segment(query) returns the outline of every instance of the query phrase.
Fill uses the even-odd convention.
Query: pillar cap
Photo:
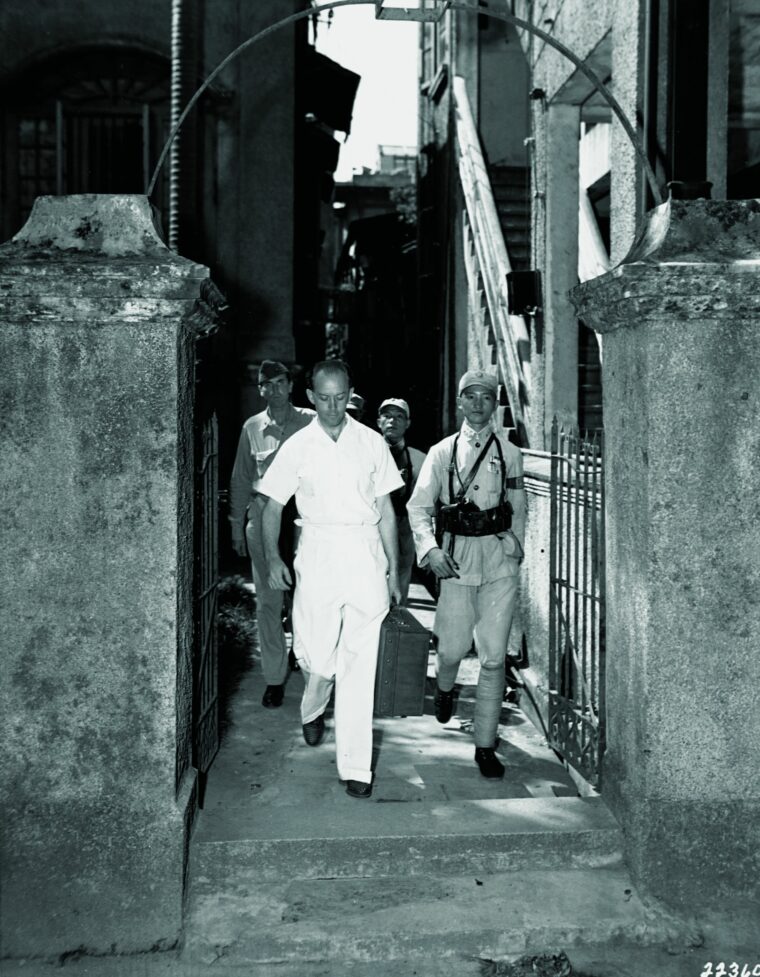
[[[760,287],[747,288],[747,275],[760,274],[760,200],[670,200],[647,213],[644,224],[628,255],[608,273],[578,285],[570,293],[577,315],[598,332],[605,333],[626,325],[634,326],[646,318],[705,319],[760,315]]]
[[[711,200],[707,199],[685,200],[672,198],[648,213],[641,231],[628,254],[621,264],[628,264],[636,262],[661,263],[679,262],[698,263],[730,262],[739,260],[760,261],[760,200]]]
[[[12,244],[35,250],[57,250],[104,255],[109,257],[150,256],[159,258],[176,257],[162,240],[158,229],[160,218],[146,196],[137,194],[81,194],[60,196],[42,196],[35,199],[27,224],[12,238]]]

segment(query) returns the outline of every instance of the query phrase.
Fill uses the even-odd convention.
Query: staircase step
[[[584,944],[614,944],[651,945],[683,936],[679,923],[646,907],[632,888],[626,871],[619,869],[561,871],[479,872],[432,876],[400,874],[387,878],[304,879],[284,877],[279,883],[252,884],[246,870],[233,866],[222,887],[196,877],[190,891],[183,957],[189,964],[214,964],[214,973],[234,966],[334,960],[342,966],[349,961],[496,959],[529,951],[542,952]]]
[[[513,195],[505,196],[494,188],[494,200],[497,210],[500,214],[504,213],[518,215],[524,221],[529,222],[531,213],[530,203],[525,194],[521,192]]]
[[[529,171],[527,167],[517,167],[511,166],[491,165],[489,168],[489,176],[493,185],[526,185],[529,179]]]
[[[309,807],[307,839],[299,835],[296,822],[278,815],[277,809],[263,810],[255,838],[197,841],[191,856],[191,873],[223,883],[230,872],[244,871],[250,881],[276,882],[287,876],[313,880],[325,877],[378,877],[396,873],[401,865],[408,875],[471,870],[507,871],[524,866],[548,868],[592,867],[620,862],[623,839],[617,824],[599,797],[542,797],[451,801],[438,804],[408,803],[367,803],[357,818],[356,801],[342,793],[333,800]]]

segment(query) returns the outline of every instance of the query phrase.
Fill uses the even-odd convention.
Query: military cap
[[[459,382],[458,389],[458,394],[462,394],[464,390],[471,386],[477,385],[485,387],[495,394],[498,394],[498,381],[495,376],[482,370],[470,370],[463,374]]]
[[[365,399],[360,395],[356,393],[352,393],[346,408],[347,410],[360,412],[363,411],[365,403]]]
[[[290,379],[290,371],[282,362],[267,359],[262,362],[259,369],[258,381],[259,385],[284,375]]]
[[[405,413],[408,420],[410,419],[410,409],[406,400],[399,398],[387,398],[379,405],[378,414],[381,414],[386,407],[395,407],[401,410]]]

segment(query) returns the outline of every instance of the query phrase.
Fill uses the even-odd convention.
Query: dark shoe
[[[434,697],[435,715],[437,721],[442,724],[448,723],[452,715],[454,694],[453,690],[447,691],[443,691],[436,686],[435,699]]]
[[[350,796],[360,798],[370,798],[372,791],[372,784],[349,779],[346,783],[346,793]]]
[[[262,699],[262,705],[267,708],[275,708],[280,707],[283,701],[284,693],[284,686],[281,684],[277,685],[268,685]]]
[[[494,779],[503,777],[505,772],[505,767],[498,759],[493,748],[475,748],[475,760],[479,767],[481,773],[484,777]]]
[[[321,715],[302,726],[304,739],[309,746],[318,746],[324,736],[324,717]]]
[[[291,650],[288,655],[288,659],[289,667],[291,671],[296,672],[301,671],[301,667],[297,660],[293,651]]]

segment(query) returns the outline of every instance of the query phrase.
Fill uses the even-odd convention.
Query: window
[[[4,100],[4,169],[7,175],[3,191],[3,240],[12,235],[23,225],[37,196],[49,194],[95,193],[144,193],[168,131],[170,65],[166,60],[139,52],[92,51],[71,53],[53,59],[22,78],[16,78]],[[161,180],[153,199],[159,209],[168,197],[168,167],[164,167]]]

